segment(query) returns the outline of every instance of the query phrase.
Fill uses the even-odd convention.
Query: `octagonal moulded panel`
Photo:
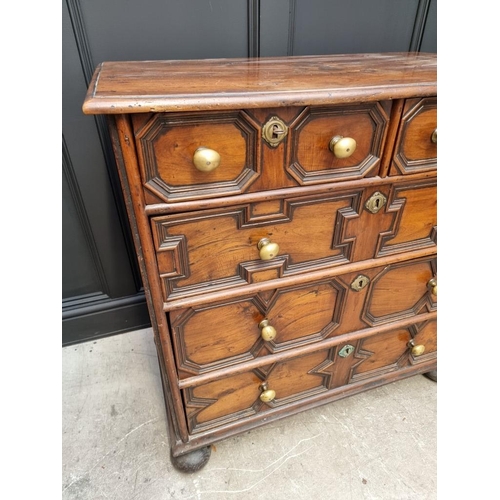
[[[390,173],[392,175],[409,174],[426,171],[431,171],[437,169],[437,98],[430,97],[422,99],[411,99],[406,102],[404,113],[396,141],[394,155]]]
[[[258,148],[259,126],[244,111],[229,111],[227,112],[195,113],[166,113],[156,114],[144,123],[136,118],[134,124],[135,134],[142,179],[145,187],[163,201],[168,202],[194,200],[243,193],[258,178],[260,170]],[[213,171],[199,171],[193,163],[194,154],[200,147],[215,151],[220,156],[220,163]]]
[[[184,392],[184,396],[186,403],[186,414],[190,431],[196,433],[207,431],[262,412],[264,418],[269,408],[285,407],[290,403],[305,400],[309,397],[327,393],[329,376],[319,371],[323,366],[332,364],[331,357],[335,351],[331,349],[323,349],[306,355],[289,359],[263,367],[210,381],[197,386],[187,388]],[[275,393],[276,397],[268,405],[260,399],[260,387],[265,380]]]
[[[430,280],[436,276],[436,258],[426,258],[388,265],[376,276],[372,280],[368,286],[368,290],[361,318],[369,325],[373,326],[400,319],[416,316],[420,313],[435,311],[437,307],[437,298],[432,294],[428,284]]]
[[[363,104],[328,107],[306,108],[291,126],[292,138],[287,161],[287,171],[301,185],[356,179],[377,174],[383,149],[389,117],[390,104],[376,102]],[[356,146],[353,153],[343,158],[338,158],[330,149],[330,142],[335,136],[354,139]]]
[[[345,295],[345,285],[334,279],[285,288],[266,294],[243,297],[210,305],[198,306],[169,313],[174,338],[176,355],[180,369],[188,374],[197,374],[229,366],[267,354],[294,348],[324,339],[336,329],[341,321]],[[262,338],[259,323],[265,318],[276,331],[276,337],[272,340],[266,341]]]

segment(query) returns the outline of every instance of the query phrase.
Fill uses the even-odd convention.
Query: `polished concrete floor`
[[[431,500],[437,498],[437,385],[423,376],[415,376],[299,414],[215,444],[208,464],[198,473],[188,475],[174,470],[169,460],[169,444],[159,370],[151,328],[63,348],[62,500],[154,500],[177,499],[222,500],[230,499],[379,500]]]

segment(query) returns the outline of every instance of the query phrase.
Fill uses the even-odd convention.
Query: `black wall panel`
[[[144,0],[140,2],[117,0],[63,0],[62,34],[63,38],[62,73],[63,136],[62,140],[63,242],[63,346],[148,326],[149,319],[107,130],[104,118],[83,115],[81,108],[88,83],[97,64],[107,60],[175,59],[281,56],[315,54],[420,50],[436,52],[436,0],[237,0]]]

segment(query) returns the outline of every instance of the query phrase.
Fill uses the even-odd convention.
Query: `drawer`
[[[393,159],[390,170],[390,175],[402,175],[420,172],[436,170],[437,166],[437,99],[429,97],[422,99],[411,99],[406,101],[401,122],[395,144]]]
[[[282,361],[185,389],[184,396],[189,429],[194,434],[212,429],[259,414],[265,419],[269,411],[283,408],[312,399],[328,398],[335,389],[342,388],[343,393],[349,393],[349,385],[364,382],[368,384],[377,377],[414,365],[436,359],[436,321],[426,322],[374,335],[327,349],[320,349],[316,352]]]
[[[134,129],[142,180],[148,191],[157,197],[158,201],[171,202],[238,194],[244,193],[260,174],[260,158],[258,152],[260,125],[244,112],[237,111],[193,113],[162,113],[133,116]]]
[[[382,154],[389,118],[391,103],[387,102],[325,107],[301,107],[197,113],[171,113],[143,114],[132,117],[141,174],[148,203],[177,202],[219,197],[305,185],[356,179],[377,175]]]
[[[198,374],[235,365],[258,357],[280,352],[323,340],[332,334],[340,324],[343,313],[347,289],[346,285],[337,279],[331,279],[236,297],[230,300],[207,304],[170,312],[169,317],[174,339],[175,352],[181,379]]]
[[[287,172],[301,185],[357,179],[367,176],[377,175],[384,144],[389,117],[390,104],[386,102],[380,103],[370,103],[329,107],[309,107],[292,123],[290,142],[287,159]]]
[[[339,265],[417,249],[436,246],[436,179],[394,185],[386,184],[375,187],[289,198],[282,198],[259,203],[251,203],[216,209],[172,215],[153,217],[151,221],[158,266],[165,300],[201,294],[207,292],[299,274]]]
[[[350,273],[329,279],[234,297],[229,300],[194,306],[169,313],[169,317],[180,379],[236,365],[256,358],[297,348],[322,341],[330,337],[413,317],[423,313],[432,312],[437,309],[437,298],[428,282],[436,278],[436,258],[422,258],[367,270],[362,273]]]

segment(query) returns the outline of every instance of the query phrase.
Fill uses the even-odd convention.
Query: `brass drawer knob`
[[[339,159],[348,158],[355,152],[357,144],[353,138],[338,135],[333,137],[330,141],[329,146],[330,151]]]
[[[408,346],[411,350],[411,354],[416,357],[421,356],[425,351],[425,346],[421,344],[415,346],[414,339],[413,339],[408,342]]]
[[[427,284],[427,285],[433,295],[437,297],[437,279],[435,278],[431,278]]]
[[[200,171],[205,172],[210,172],[214,170],[219,166],[221,158],[218,152],[214,150],[204,147],[199,147],[195,152],[193,156],[193,163],[196,168]]]
[[[437,128],[436,128],[431,135],[431,142],[435,143],[436,145],[437,143]]]
[[[268,388],[267,382],[265,382],[260,385],[261,392],[260,396],[260,400],[265,403],[268,403],[274,400],[276,396],[276,394],[274,390]]]
[[[279,246],[277,243],[271,242],[271,240],[267,238],[262,238],[258,243],[259,255],[262,260],[269,260],[273,258],[278,254],[279,250]]]
[[[270,325],[270,322],[266,319],[262,320],[259,324],[259,328],[261,329],[261,336],[264,341],[270,341],[274,339],[277,335],[277,333],[274,327]]]

